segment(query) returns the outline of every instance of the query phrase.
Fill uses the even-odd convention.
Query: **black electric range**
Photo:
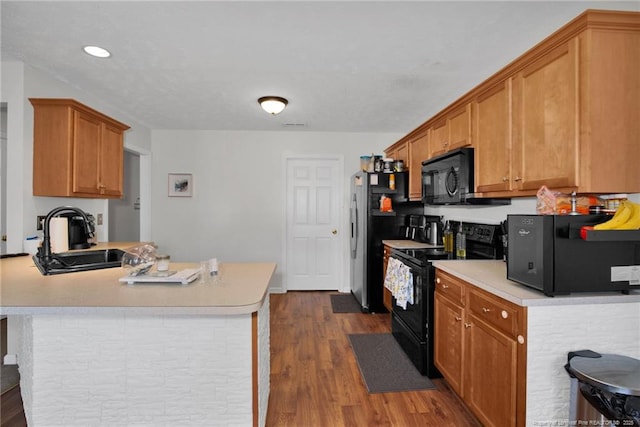
[[[431,262],[435,260],[451,259],[451,255],[438,248],[414,249],[395,249],[391,250],[390,257],[400,261],[409,268],[413,279],[413,302],[404,306],[399,305],[397,299],[393,296],[392,303],[392,334],[421,374],[433,378],[442,376],[433,363],[434,345],[433,333],[435,277],[435,269]],[[463,231],[466,235],[467,245],[466,250],[468,259],[502,259],[503,250],[501,226],[497,225],[474,223],[462,223]],[[451,222],[453,229],[458,230],[460,222]]]

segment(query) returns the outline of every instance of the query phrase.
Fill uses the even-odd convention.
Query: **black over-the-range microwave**
[[[510,204],[510,199],[476,198],[474,194],[474,148],[460,148],[422,162],[422,200],[425,205],[448,205],[481,204],[506,205]]]

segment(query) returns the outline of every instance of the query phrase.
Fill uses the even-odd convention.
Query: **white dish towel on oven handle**
[[[384,281],[384,286],[391,291],[392,295],[396,298],[396,304],[406,310],[407,303],[412,304],[414,303],[414,299],[413,276],[409,267],[396,258],[390,257],[388,261],[386,273]]]

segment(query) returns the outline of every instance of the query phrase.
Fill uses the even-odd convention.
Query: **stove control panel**
[[[494,243],[498,236],[497,235],[499,229],[498,225],[481,224],[471,223],[463,223],[463,230],[467,237],[467,240],[469,240],[481,243],[490,244]]]

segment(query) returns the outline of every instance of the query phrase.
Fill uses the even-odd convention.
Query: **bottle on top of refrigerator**
[[[456,259],[466,259],[466,236],[463,231],[463,227],[461,222],[456,237]]]

